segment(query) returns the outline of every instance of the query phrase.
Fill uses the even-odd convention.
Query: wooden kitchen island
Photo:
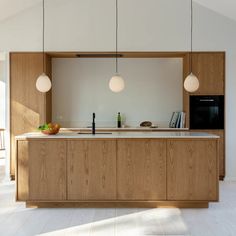
[[[205,133],[183,132],[117,132],[110,134],[79,134],[72,132],[48,136],[38,133],[28,133],[16,137],[16,161],[17,165],[16,176],[16,200],[25,201],[27,206],[48,207],[160,207],[164,206],[187,207],[208,207],[208,203],[218,201],[219,197],[218,171],[219,137],[215,135]]]

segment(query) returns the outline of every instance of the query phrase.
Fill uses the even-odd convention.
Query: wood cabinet
[[[66,200],[66,141],[49,140],[45,141],[41,140],[39,141],[18,141],[17,147],[18,151],[17,166],[17,194],[18,200],[28,200],[51,201]]]
[[[32,200],[66,200],[66,141],[30,141],[29,144],[29,199]]]
[[[206,132],[212,134],[218,135],[220,137],[219,142],[219,174],[220,180],[223,180],[225,176],[225,134],[224,136],[225,131],[223,130],[191,130],[189,131],[196,132]]]
[[[218,160],[217,156],[218,150],[218,141],[216,140],[171,140],[167,142],[167,200],[218,200]]]
[[[224,94],[225,86],[225,53],[223,52],[210,52],[212,53],[206,52],[194,52],[192,57],[193,63],[193,73],[198,77],[200,84],[199,89],[193,94],[212,95],[222,95]]]
[[[112,200],[116,199],[116,140],[100,140],[92,141],[88,140],[84,141],[77,140],[79,141],[68,141],[68,171],[67,169],[68,176],[68,200]]]
[[[193,93],[189,93],[183,90],[183,109],[186,113],[186,127],[189,127],[190,120],[189,111],[190,106],[189,105],[189,99],[190,95],[225,95],[225,52],[193,52],[193,73],[198,77],[200,84],[199,89]],[[191,130],[195,132],[202,131],[200,132],[206,132],[216,134],[220,136],[219,151],[219,177],[222,181],[225,176],[225,139],[224,130]],[[189,74],[189,55],[184,58],[184,74],[183,78],[185,79],[186,75]]]
[[[118,140],[117,143],[117,198],[121,200],[166,200],[166,142],[163,140],[125,140]]]
[[[206,207],[209,201],[218,201],[218,139],[212,138],[155,138],[93,139],[39,138],[33,139],[17,140],[17,200],[40,204],[47,203],[63,204],[78,203],[82,206],[88,206],[93,203],[97,206],[124,206],[144,206],[149,207],[174,205],[175,206],[201,206]]]
[[[11,53],[10,56],[10,121],[11,143],[10,175],[14,180],[15,170],[15,152],[16,148],[15,143],[15,136],[24,133],[34,131],[40,124],[51,121],[51,92],[46,93],[48,94],[38,92],[35,85],[38,76],[43,72],[43,66],[42,53]],[[51,58],[45,55],[46,69],[48,75],[50,75],[51,69]]]

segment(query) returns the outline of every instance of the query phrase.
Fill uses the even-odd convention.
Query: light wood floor
[[[14,181],[10,183],[0,183],[0,236],[6,236],[10,235],[23,236],[33,235],[50,236],[54,235],[58,236],[65,235],[70,236],[74,235],[91,236],[116,236],[169,235],[216,236],[236,236],[236,182],[221,182],[221,203],[210,204],[210,209],[176,209],[172,208],[146,209],[93,209],[27,209],[23,203],[17,203],[14,201],[15,187]]]

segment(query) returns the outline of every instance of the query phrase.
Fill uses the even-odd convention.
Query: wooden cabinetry
[[[92,141],[88,140],[82,141],[77,141],[69,141],[68,144],[68,200],[112,200],[116,199],[116,140],[102,140]]]
[[[28,200],[51,201],[66,200],[66,141],[45,141],[18,141],[18,176],[17,180],[18,186],[18,200]]]
[[[200,84],[199,89],[195,92],[192,94],[213,95],[223,95],[225,87],[224,88],[225,80],[224,82],[225,72],[225,53],[221,52],[194,52],[192,57],[193,63],[193,73],[198,77]]]
[[[11,150],[10,173],[12,178],[14,178],[15,172],[15,136],[24,133],[33,131],[37,127],[41,124],[47,121],[51,121],[51,94],[49,91],[47,94],[38,92],[35,86],[37,78],[43,71],[42,53],[11,53],[10,56],[10,121],[11,143]],[[51,58],[45,55],[46,69],[48,75],[50,75],[51,69]]]
[[[118,199],[123,200],[166,200],[166,142],[163,140],[123,140],[118,140],[117,143],[117,195]]]
[[[106,139],[84,139],[36,138],[36,139],[17,140],[17,200],[42,204],[47,203],[82,204],[79,206],[88,206],[93,203],[97,206],[112,206],[116,203],[120,206],[139,206],[154,207],[159,205],[166,206],[170,205],[179,206],[207,206],[209,201],[218,201],[218,139],[212,138],[201,139],[197,138],[170,138],[166,139],[162,138]]]
[[[206,141],[202,140],[171,140],[167,142],[167,200],[218,200],[218,160],[217,156],[218,150],[218,140],[210,140]]]
[[[219,176],[221,180],[223,180],[225,175],[225,139],[224,130],[191,130],[189,131],[196,132],[206,132],[212,134],[218,135],[220,137],[219,142]]]
[[[225,52],[193,52],[193,73],[198,77],[200,84],[199,89],[195,92],[190,94],[184,90],[183,93],[183,109],[186,113],[186,127],[189,127],[189,95],[225,95]],[[199,131],[206,132],[216,134],[220,136],[219,153],[219,177],[222,181],[225,176],[225,139],[224,130],[191,130],[195,132]],[[186,56],[184,63],[184,80],[189,71],[189,57]]]

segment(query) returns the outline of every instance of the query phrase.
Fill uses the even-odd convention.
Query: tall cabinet
[[[43,71],[43,55],[45,58],[45,66],[47,74],[51,76],[51,60],[50,56],[39,53],[11,53],[10,56],[10,125],[11,147],[11,153],[10,170],[11,178],[14,179],[15,175],[15,152],[16,148],[15,141],[15,136],[24,133],[34,131],[36,127],[43,123],[51,120],[51,92],[46,93],[48,94],[41,93],[37,90],[35,86],[37,78]]]
[[[195,92],[191,94],[185,91],[183,95],[183,108],[186,113],[186,124],[189,128],[189,99],[190,95],[225,95],[225,52],[194,52],[192,56],[193,67],[192,68],[194,74],[198,77],[200,84],[199,89]],[[224,179],[225,175],[225,129],[221,129],[217,130],[191,130],[194,131],[202,131],[212,133],[220,136],[219,157],[219,171],[220,179]],[[189,55],[185,64],[188,69],[188,63]],[[185,73],[185,77],[189,72],[186,68]]]

